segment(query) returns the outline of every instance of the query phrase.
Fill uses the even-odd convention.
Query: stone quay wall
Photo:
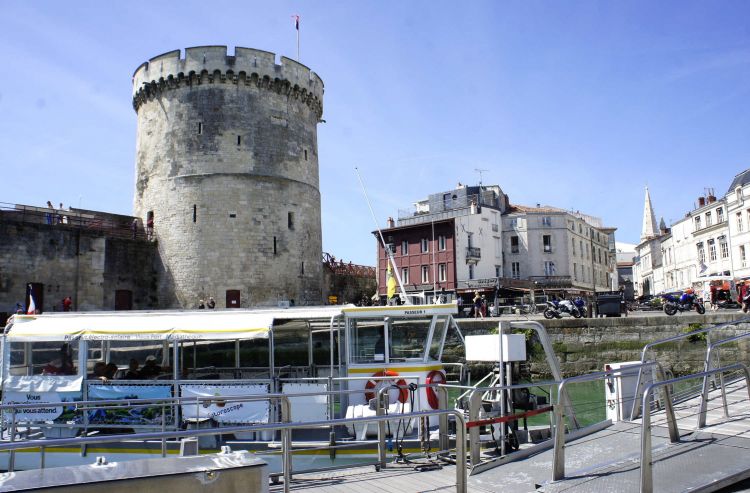
[[[283,56],[278,64],[273,53],[240,47],[230,56],[225,46],[201,46],[165,53],[139,66],[133,77],[133,106],[137,114],[135,213],[145,222],[152,216],[162,265],[158,289],[162,308],[195,308],[198,300],[213,296],[219,309],[239,291],[241,307],[275,305],[281,301],[293,301],[298,305],[315,305],[323,303],[322,241],[317,136],[317,125],[322,117],[323,82],[312,70]]]
[[[736,311],[701,314],[693,314],[642,316],[633,313],[628,317],[612,318],[540,320],[549,333],[564,375],[569,376],[603,370],[605,364],[610,363],[640,360],[642,348],[648,343],[684,333],[701,326],[713,325],[739,321],[745,321],[713,332],[712,340],[719,340],[750,331],[750,316]],[[662,345],[655,349],[655,357],[669,370],[678,375],[702,371],[707,348],[705,340],[692,338]],[[750,338],[722,347],[720,355],[722,363],[740,361],[750,364]],[[502,318],[480,320],[472,319],[458,319],[458,324],[464,335],[485,334],[497,328],[499,320],[505,322]],[[549,369],[538,346],[531,361],[531,371],[535,374],[549,376]],[[454,352],[450,359],[460,359],[462,355]]]

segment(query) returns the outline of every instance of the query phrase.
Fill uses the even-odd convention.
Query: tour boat
[[[445,383],[447,374],[441,357],[449,330],[459,331],[453,317],[458,312],[456,303],[427,305],[298,307],[294,308],[168,311],[88,312],[11,316],[1,339],[1,359],[3,441],[117,435],[120,439],[110,444],[24,449],[14,453],[0,452],[0,469],[19,470],[92,463],[97,456],[106,456],[110,462],[180,453],[180,441],[129,440],[123,435],[153,431],[175,431],[278,422],[280,409],[278,400],[247,400],[248,395],[290,394],[291,421],[300,422],[375,415],[373,401],[382,387],[389,387],[387,414],[434,409],[439,405],[435,389],[416,385]],[[357,458],[376,449],[377,425],[353,425],[348,428],[297,430],[293,433],[295,469],[320,468]],[[230,434],[200,439],[200,452],[216,451],[223,445],[255,452],[268,460],[272,471],[281,469],[278,452],[279,433],[266,431]],[[418,432],[436,423],[394,420],[388,430],[401,454],[419,449]],[[332,450],[315,444],[341,444]]]

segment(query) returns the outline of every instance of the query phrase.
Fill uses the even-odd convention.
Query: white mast
[[[361,186],[369,209],[377,230],[381,242],[391,264],[393,272],[399,286],[401,300],[403,304],[410,304],[408,299],[394,259],[393,254],[386,244],[377,220],[371,205],[363,182],[360,175],[357,167],[354,168]]]

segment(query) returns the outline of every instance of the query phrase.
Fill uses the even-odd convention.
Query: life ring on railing
[[[436,370],[432,370],[427,376],[425,381],[426,385],[435,384],[442,384],[446,383],[446,375],[442,371]],[[439,409],[439,400],[435,388],[431,387],[426,387],[426,391],[428,403],[432,409]]]
[[[368,402],[376,397],[376,391],[383,387],[385,380],[376,380],[378,381],[368,380],[365,385],[365,398]],[[394,382],[399,388],[398,401],[401,403],[405,403],[408,399],[408,390],[406,381],[402,378],[401,378]],[[398,377],[399,373],[389,370],[375,372],[371,377]]]

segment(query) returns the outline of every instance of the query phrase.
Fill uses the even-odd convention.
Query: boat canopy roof
[[[15,342],[95,340],[225,340],[268,338],[275,321],[327,319],[341,315],[343,306],[330,307],[242,310],[156,311],[97,312],[33,315],[14,315],[5,331],[6,338]]]
[[[416,317],[455,314],[458,306],[454,304],[356,307],[352,305],[341,305],[318,307],[306,307],[282,309],[162,311],[79,312],[36,315],[13,315],[5,331],[5,338],[14,342],[97,340],[226,340],[268,338],[271,331],[299,327],[291,321],[329,321],[332,317],[343,316],[349,318]]]

